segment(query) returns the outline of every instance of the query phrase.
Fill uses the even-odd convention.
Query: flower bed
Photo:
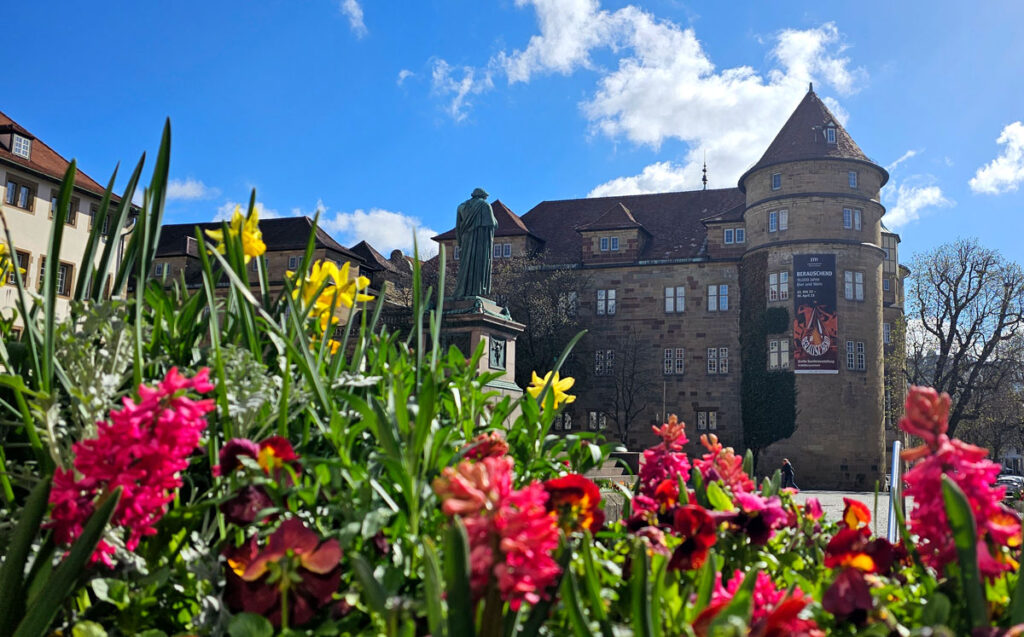
[[[478,356],[439,348],[439,322],[426,308],[444,301],[414,278],[414,315],[432,328],[400,336],[378,326],[380,304],[365,292],[366,281],[331,263],[312,263],[311,250],[278,296],[269,294],[256,210],[240,213],[211,239],[197,235],[204,278],[199,294],[149,283],[127,291],[132,272],[151,272],[152,242],[160,223],[167,159],[165,145],[123,265],[112,270],[116,300],[102,298],[103,267],[86,268],[69,318],[57,322],[50,287],[37,297],[14,276],[27,329],[14,339],[10,320],[0,321],[0,405],[7,423],[0,461],[3,563],[0,567],[0,635],[109,634],[538,635],[800,635],[1017,634],[1024,629],[1024,589],[1019,588],[1020,517],[1005,506],[985,451],[945,436],[949,398],[913,387],[901,427],[924,442],[903,455],[912,465],[905,479],[913,503],[899,543],[871,536],[867,507],[849,500],[841,521],[826,522],[814,498],[798,505],[776,476],[757,485],[751,477],[751,460],[706,434],[700,457],[685,455],[686,426],[674,418],[654,429],[661,442],[645,451],[635,492],[607,484],[621,499],[622,518],[610,523],[601,486],[583,477],[616,450],[591,432],[555,435],[550,430],[574,383],[555,371],[539,376],[517,402],[485,391],[490,376],[476,374]],[[74,179],[69,174],[53,225],[61,227]],[[0,252],[0,280],[5,280],[14,238]],[[262,281],[255,293],[245,283],[254,258]],[[335,318],[339,303],[352,311],[341,329]]]

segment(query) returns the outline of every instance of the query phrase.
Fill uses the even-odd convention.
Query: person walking
[[[781,486],[784,488],[790,487],[795,489],[799,489],[795,483],[795,472],[793,467],[788,458],[784,458],[782,462],[781,474],[782,478]]]

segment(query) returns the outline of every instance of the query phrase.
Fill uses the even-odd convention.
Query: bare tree
[[[595,378],[596,384],[608,384],[606,395],[608,400],[605,412],[613,425],[612,429],[616,438],[624,444],[628,444],[629,433],[638,417],[651,405],[657,401],[656,386],[652,379],[657,377],[649,366],[651,361],[657,359],[641,351],[641,342],[637,328],[631,326],[619,336],[606,342],[614,347],[614,363],[605,362],[608,371],[605,383]]]
[[[1003,383],[998,391],[990,394],[980,407],[978,417],[972,421],[965,421],[959,436],[969,442],[989,449],[992,460],[997,460],[1010,448],[1020,449],[1024,438],[1024,387],[1021,383],[1020,367],[1012,373],[1012,382]]]
[[[985,402],[1009,382],[1013,366],[1002,362],[1019,362],[1022,354],[1020,337],[1024,331],[1024,273],[1019,265],[1006,260],[996,251],[982,247],[976,240],[959,240],[915,256],[912,265],[912,277],[907,286],[907,378],[912,384],[927,385],[950,394],[953,400],[949,423],[949,434],[953,434],[961,422],[977,419]]]

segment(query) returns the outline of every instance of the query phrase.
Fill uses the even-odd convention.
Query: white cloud
[[[178,200],[199,200],[215,198],[220,194],[220,190],[206,185],[202,181],[192,178],[188,178],[184,180],[176,179],[171,179],[168,184],[166,193],[167,199],[171,201]]]
[[[400,86],[404,83],[404,81],[410,77],[412,77],[416,74],[414,72],[408,69],[403,69],[399,71],[397,78],[396,84]]]
[[[483,71],[479,77],[476,69],[468,66],[462,67],[462,76],[459,80],[454,77],[452,67],[443,59],[434,60],[432,72],[432,87],[437,94],[455,94],[446,110],[455,121],[463,121],[467,116],[467,111],[470,105],[467,97],[494,88],[490,71]]]
[[[347,16],[352,30],[358,39],[365,36],[368,32],[364,23],[363,12],[362,8],[357,0],[342,0],[339,6],[340,11]]]
[[[974,193],[999,194],[1017,190],[1019,186],[1024,180],[1024,125],[1020,120],[1006,126],[997,139],[997,143],[1005,145],[1000,155],[990,162],[977,170],[975,176],[969,180],[969,186]]]
[[[901,156],[896,160],[891,163],[885,167],[888,172],[892,172],[898,165],[912,158],[917,155],[919,151],[911,149],[907,151]]]
[[[243,215],[247,213],[248,209],[248,202],[243,203],[232,201],[227,201],[217,208],[217,212],[214,217],[213,221],[230,221],[236,207],[240,208]],[[283,216],[275,210],[266,208],[262,202],[257,201],[255,205],[259,211],[259,215],[260,219],[278,218]]]
[[[931,178],[923,176],[912,176],[893,189],[889,188],[886,197],[890,199],[895,197],[895,203],[889,207],[882,220],[887,228],[896,229],[920,218],[922,209],[933,207],[948,207],[956,204],[946,197],[939,186],[929,183]],[[917,185],[922,179],[926,182]]]
[[[845,127],[848,125],[849,117],[849,113],[843,108],[839,102],[830,96],[825,96],[822,100],[838,121],[841,126]]]
[[[686,167],[669,161],[649,165],[638,175],[613,179],[596,187],[588,193],[587,197],[597,197],[679,191],[685,189],[688,184],[692,185],[698,177],[686,174]]]
[[[364,239],[385,256],[395,249],[399,249],[408,254],[413,254],[413,236],[415,235],[421,259],[430,258],[437,252],[436,244],[430,239],[439,232],[423,225],[420,219],[400,213],[372,207],[369,211],[357,209],[352,212],[340,212],[333,214],[326,214],[326,208],[318,201],[318,206],[325,212],[321,214],[320,225],[343,245],[350,246]]]

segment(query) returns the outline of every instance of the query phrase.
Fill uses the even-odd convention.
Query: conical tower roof
[[[771,143],[758,162],[741,176],[739,183],[740,188],[744,189],[743,181],[749,174],[767,166],[786,162],[819,159],[847,159],[873,163],[863,152],[838,120],[816,94],[810,89]],[[888,174],[878,166],[883,173],[882,185],[888,178]],[[834,141],[829,136],[828,129],[834,130]]]

